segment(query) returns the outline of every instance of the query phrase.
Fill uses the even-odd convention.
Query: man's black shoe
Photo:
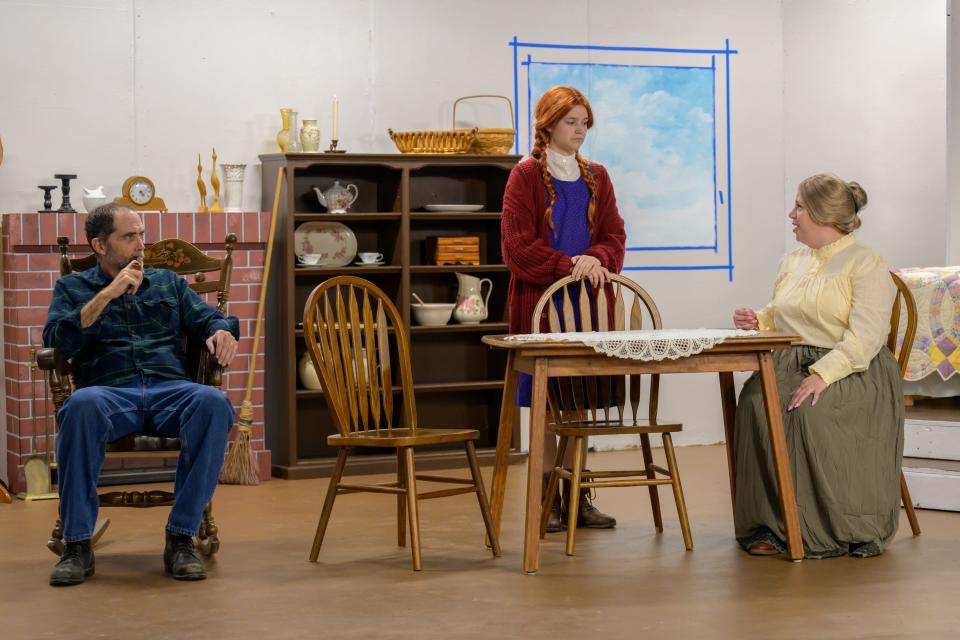
[[[52,586],[69,586],[82,583],[88,577],[94,575],[95,569],[95,562],[90,539],[76,542],[66,542],[63,554],[52,571],[49,583]]]
[[[165,548],[163,556],[165,571],[171,574],[174,579],[181,580],[204,580],[207,576],[205,567],[202,559],[197,551],[191,536],[177,534],[167,531]]]

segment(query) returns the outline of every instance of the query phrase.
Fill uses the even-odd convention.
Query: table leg
[[[800,531],[796,499],[790,463],[787,448],[779,396],[771,352],[763,352],[758,355],[765,408],[782,512],[786,532],[789,560],[800,561],[803,557],[803,547]]]
[[[539,562],[539,526],[541,511],[544,440],[548,381],[546,376],[547,360],[543,358],[537,358],[535,362],[532,385],[530,420],[530,434],[527,477],[527,487],[523,566],[524,571],[530,574],[537,572]]]
[[[505,490],[514,419],[516,408],[516,397],[519,374],[514,368],[514,350],[509,350],[508,355],[498,431],[494,469],[491,484],[490,506],[493,523],[493,528],[499,538],[502,513],[505,496]],[[491,541],[487,540],[488,547]]]
[[[732,372],[720,372],[719,376],[725,437],[726,452],[728,464],[728,470],[730,485],[731,503],[735,512],[735,462],[733,452],[733,444],[736,407],[736,398],[734,381]]]

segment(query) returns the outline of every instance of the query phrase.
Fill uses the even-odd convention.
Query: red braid
[[[557,198],[557,196],[554,185],[547,167],[545,150],[548,142],[547,133],[538,129],[535,134],[536,140],[531,155],[537,159],[543,182],[549,197],[549,201],[544,216],[547,226],[551,231],[556,230],[552,221],[552,210]]]
[[[581,175],[589,188],[590,194],[590,198],[587,213],[588,225],[592,236],[597,199],[597,186],[593,174],[589,169],[589,161],[581,156],[579,152],[576,155],[576,159],[580,168]]]

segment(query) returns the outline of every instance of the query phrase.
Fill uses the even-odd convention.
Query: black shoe
[[[557,492],[553,500],[553,504],[547,520],[545,531],[548,533],[558,532],[566,529],[565,520],[563,519],[561,510],[562,508],[561,497],[559,494],[559,485]],[[546,493],[549,483],[550,473],[543,474],[543,502],[545,505],[546,499]]]
[[[167,531],[165,548],[163,556],[165,571],[171,574],[174,579],[181,580],[204,580],[207,576],[203,561],[194,544],[192,536],[176,534]]]
[[[612,528],[616,526],[616,519],[612,516],[605,514],[600,511],[593,505],[592,500],[591,492],[589,488],[580,487],[580,492],[578,508],[577,525],[578,528],[594,528],[601,529]],[[563,479],[563,489],[562,493],[565,503],[563,506],[564,517],[565,519],[569,509],[570,481]]]
[[[63,553],[52,571],[49,583],[52,586],[69,586],[83,583],[87,577],[94,575],[95,569],[95,562],[90,539],[77,542],[67,542]]]

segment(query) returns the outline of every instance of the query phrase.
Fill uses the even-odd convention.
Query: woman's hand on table
[[[593,287],[597,287],[610,281],[609,271],[601,265],[600,260],[591,255],[585,255],[574,256],[571,260],[574,266],[571,271],[571,275],[575,280],[588,279]]]
[[[804,379],[798,387],[793,391],[788,408],[789,412],[801,405],[808,396],[813,395],[811,407],[816,405],[821,395],[828,385],[818,374],[814,373]]]
[[[755,330],[759,328],[759,323],[754,310],[747,308],[740,308],[735,310],[733,317],[734,324],[737,329],[746,330]]]

